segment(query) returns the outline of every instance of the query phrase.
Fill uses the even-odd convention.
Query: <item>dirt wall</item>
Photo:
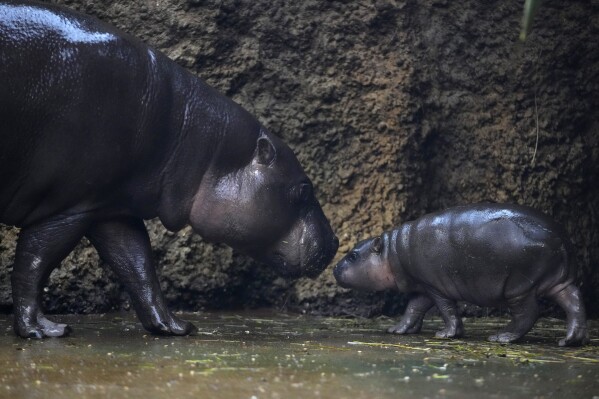
[[[565,225],[575,245],[585,299],[591,313],[599,316],[599,141],[599,44],[599,2],[545,0],[537,16],[530,38],[524,43],[517,42],[523,2],[519,1],[369,0],[362,1],[206,0],[60,1],[54,1],[100,17],[153,45],[252,112],[264,125],[291,145],[317,188],[317,194],[341,241],[340,255],[364,238],[418,216],[448,206],[486,200],[527,204],[550,214]],[[224,246],[205,244],[188,229],[174,234],[149,221],[162,287],[172,307],[189,310],[246,306],[266,306],[325,313],[367,315],[398,312],[404,302],[395,293],[360,294],[337,288],[330,269],[316,280],[285,281],[258,264]],[[120,286],[87,243],[82,243],[52,276],[45,296],[46,307],[55,312],[99,312],[129,306]],[[10,264],[17,229],[0,228],[0,305],[10,306]]]

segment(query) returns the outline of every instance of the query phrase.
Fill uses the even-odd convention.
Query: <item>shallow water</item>
[[[505,319],[473,319],[465,321],[467,338],[456,340],[439,340],[432,336],[441,323],[438,319],[426,321],[422,334],[410,336],[392,336],[383,331],[395,321],[385,318],[372,320],[329,318],[256,311],[244,313],[218,313],[184,314],[184,318],[193,320],[199,329],[197,335],[186,337],[158,337],[146,334],[132,314],[115,314],[84,316],[55,316],[54,319],[69,323],[74,331],[71,336],[63,339],[23,340],[13,336],[10,316],[0,314],[0,397],[26,398],[105,398],[197,397],[240,398],[445,398],[518,397],[599,398],[599,322],[591,323],[591,346],[569,349],[558,348],[556,343],[566,330],[563,321],[543,318],[521,344],[503,345],[487,342],[485,338],[505,323]]]

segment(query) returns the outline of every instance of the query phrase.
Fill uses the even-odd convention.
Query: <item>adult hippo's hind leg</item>
[[[70,330],[66,324],[55,323],[47,319],[43,314],[41,308],[41,294],[43,285],[52,271],[71,251],[83,236],[87,226],[87,221],[85,215],[75,215],[55,218],[45,222],[23,228],[20,232],[16,250],[15,261],[11,278],[14,316],[14,329],[19,336],[27,338],[60,337],[68,334]]]
[[[511,313],[512,319],[508,325],[496,334],[489,337],[489,340],[493,342],[506,343],[514,342],[524,336],[534,325],[538,317],[538,303],[534,293],[530,292],[522,296],[508,300],[508,307]]]
[[[584,305],[579,289],[573,284],[569,284],[564,288],[556,292],[547,295],[557,302],[560,307],[566,312],[567,320],[567,333],[566,338],[559,341],[559,346],[578,346],[583,345],[589,342],[589,338]]]
[[[426,313],[434,304],[433,300],[426,296],[421,294],[418,294],[411,298],[408,304],[400,322],[387,330],[388,333],[403,334],[414,334],[420,332],[423,323],[423,319]]]
[[[163,297],[153,263],[149,238],[146,229],[142,220],[131,217],[121,217],[94,224],[86,234],[99,253],[101,258],[110,265],[117,275],[120,281],[124,284],[140,320],[145,328],[152,333],[171,335],[186,335],[194,331],[195,327],[190,323],[179,319],[169,310]]]

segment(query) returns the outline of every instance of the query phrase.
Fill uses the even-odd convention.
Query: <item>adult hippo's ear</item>
[[[371,245],[370,249],[372,253],[379,254],[382,252],[382,241],[380,237],[375,237],[372,242]]]
[[[270,166],[276,157],[276,150],[273,144],[270,139],[266,136],[262,136],[257,139],[256,157],[256,161],[260,164],[266,165]]]

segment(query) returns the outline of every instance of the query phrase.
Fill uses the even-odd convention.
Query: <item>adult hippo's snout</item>
[[[303,276],[314,278],[320,275],[336,254],[339,245],[339,241],[319,206],[310,210],[294,224],[289,233],[268,249],[262,257],[256,256],[266,263],[272,265],[281,276],[291,278]]]
[[[190,214],[190,225],[208,241],[222,242],[274,268],[282,277],[296,277],[305,276],[313,278],[319,275],[334,257],[338,248],[338,241],[315,195],[312,184],[289,147],[261,126],[254,124],[258,138],[247,144],[248,159],[231,172],[231,156],[213,162],[194,199]],[[238,115],[239,119],[247,118],[247,114]],[[239,139],[234,143],[239,149]]]

